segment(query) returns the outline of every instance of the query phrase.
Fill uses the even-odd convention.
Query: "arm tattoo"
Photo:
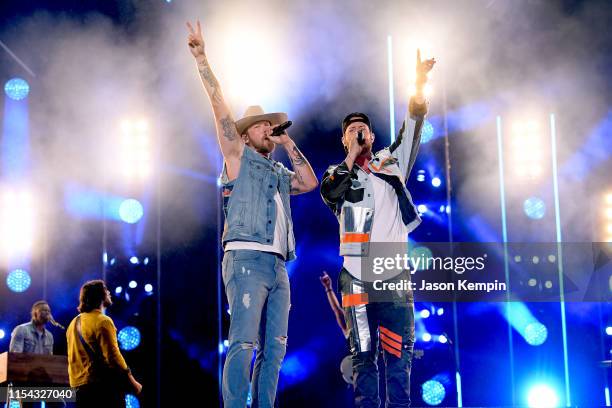
[[[229,115],[224,118],[220,119],[220,121],[219,121],[223,131],[223,135],[226,139],[230,141],[234,141],[236,138],[237,133],[236,129],[235,124],[231,119]]]
[[[292,161],[294,167],[297,166],[302,166],[306,164],[306,159],[296,146],[293,146],[292,153],[293,151],[294,156],[290,156],[291,161]]]
[[[219,84],[212,71],[210,66],[205,60],[202,64],[198,64],[198,69],[201,77],[204,82],[211,88],[211,92],[210,96],[213,103],[216,104],[220,104],[222,101]]]
[[[210,65],[205,61],[202,63],[197,65],[201,76],[204,81],[212,88],[218,88],[219,86],[218,82],[213,74]]]

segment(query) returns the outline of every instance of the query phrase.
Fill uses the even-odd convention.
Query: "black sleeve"
[[[351,185],[351,175],[352,173],[348,168],[345,162],[343,162],[339,165],[328,169],[324,175],[321,184],[321,195],[324,201],[330,208],[334,208],[336,203],[340,200]]]

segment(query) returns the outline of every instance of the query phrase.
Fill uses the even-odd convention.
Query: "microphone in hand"
[[[287,121],[273,128],[273,132],[272,130],[271,136],[278,136],[282,135],[285,131],[287,129],[292,125],[292,121]]]

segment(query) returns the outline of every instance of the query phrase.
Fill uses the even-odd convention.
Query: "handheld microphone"
[[[357,140],[358,144],[363,146],[365,142],[365,138],[362,130],[359,130],[357,136]]]
[[[286,129],[287,129],[292,125],[292,121],[287,121],[273,128],[273,130],[271,134],[271,136],[279,136],[284,133]]]

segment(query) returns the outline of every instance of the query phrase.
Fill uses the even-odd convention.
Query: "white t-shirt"
[[[232,241],[225,244],[225,251],[232,250],[256,250],[266,252],[276,253],[286,258],[288,248],[288,231],[287,218],[280,194],[278,190],[274,196],[274,200],[276,204],[276,218],[273,243],[271,245],[245,241]]]
[[[368,179],[372,182],[375,206],[371,233],[370,238],[370,243],[406,243],[408,239],[408,228],[404,225],[397,195],[392,186],[388,183],[371,173]],[[361,267],[362,257],[358,256],[344,256],[343,267],[354,277],[361,280]]]

